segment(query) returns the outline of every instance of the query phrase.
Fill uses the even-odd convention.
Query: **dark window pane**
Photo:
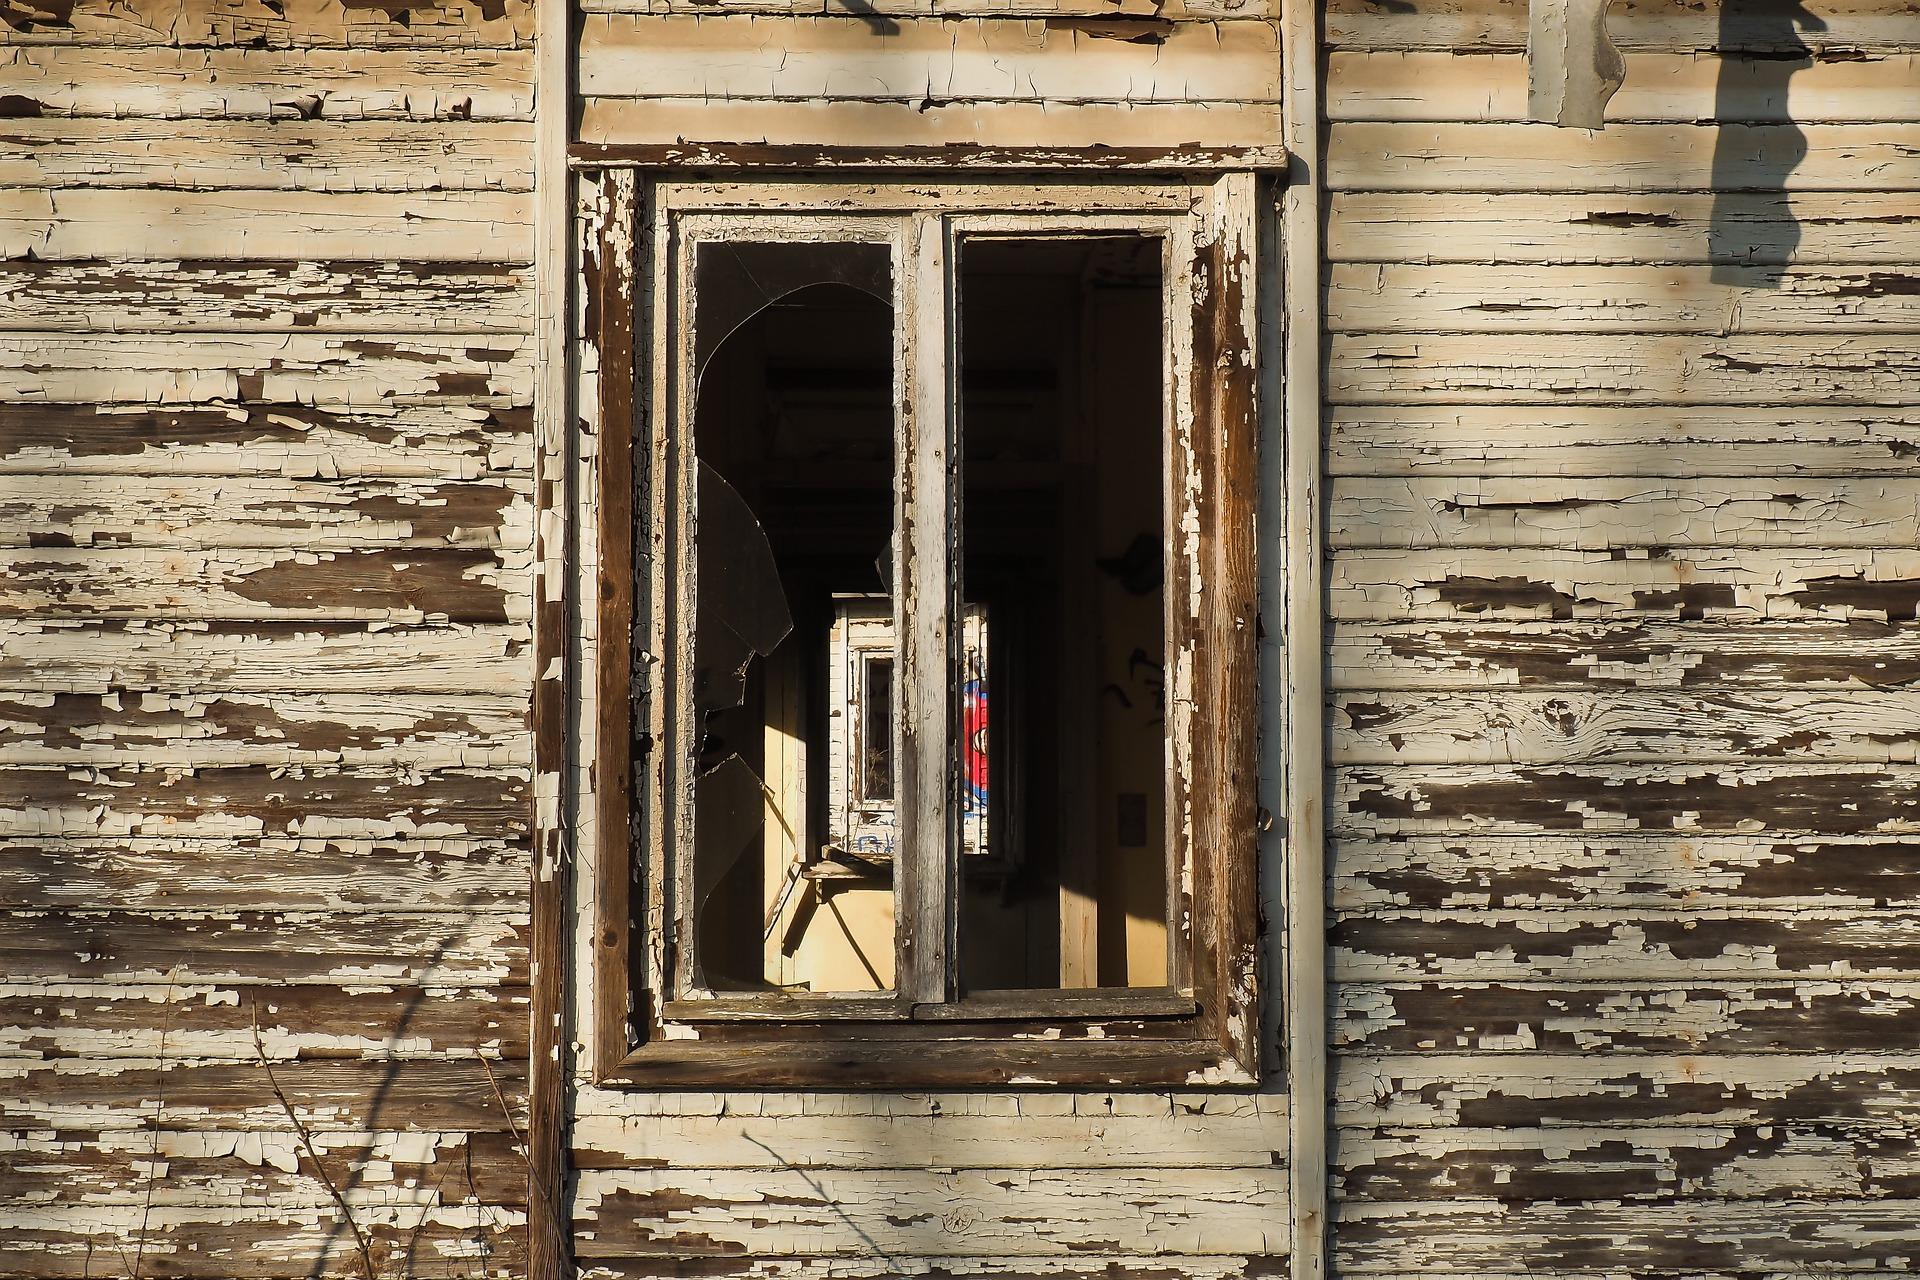
[[[694,569],[695,633],[689,678],[700,737],[687,763],[694,771],[691,988],[733,991],[867,991],[891,988],[894,968],[891,812],[867,813],[853,830],[847,792],[856,771],[856,691],[841,674],[849,640],[892,661],[890,550],[893,526],[894,350],[890,249],[882,244],[701,243],[694,257],[695,454]]]
[[[1168,982],[1164,618],[1161,560],[1164,540],[1163,241],[1135,235],[967,239],[959,263],[964,595],[970,613],[963,650],[968,696],[962,700],[961,794],[984,809],[984,838],[966,845],[961,874],[961,978],[968,990],[1162,986]]]

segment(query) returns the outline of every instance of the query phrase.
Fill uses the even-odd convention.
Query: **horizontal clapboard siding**
[[[23,1280],[121,1273],[194,1279],[355,1277],[390,1266],[426,1278],[525,1271],[531,742],[525,726],[530,664],[533,9],[524,3],[264,4],[248,0],[79,0],[0,13],[0,325],[12,360],[0,381],[0,762],[0,1114],[0,1273]]]
[[[1327,10],[1327,173],[1330,1033],[1334,1121],[1332,1271],[1349,1276],[1850,1275],[1904,1271],[1919,1253],[1910,1121],[1919,1030],[1912,811],[1920,632],[1909,604],[1920,458],[1909,404],[1916,265],[1912,154],[1920,13],[1862,2],[1693,6],[1614,0],[1609,23],[1629,66],[1603,132],[1527,124],[1527,5],[1509,0],[1332,1]]]

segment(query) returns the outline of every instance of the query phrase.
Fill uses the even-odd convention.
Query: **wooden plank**
[[[220,838],[8,838],[0,842],[0,905],[32,909],[87,909],[109,904],[126,911],[233,911],[270,901],[280,910],[365,912],[371,910],[454,911],[504,911],[520,907],[530,859],[526,846],[514,841],[458,839]]]
[[[1502,1201],[1716,1202],[1796,1198],[1843,1199],[1911,1198],[1920,1187],[1920,1161],[1906,1132],[1835,1132],[1823,1127],[1719,1126],[1652,1126],[1642,1129],[1537,1129],[1397,1130],[1344,1138],[1331,1176],[1342,1201],[1398,1202],[1477,1196]]]
[[[33,1212],[27,1206],[83,1202],[91,1206],[127,1205],[313,1208],[332,1204],[332,1197],[299,1136],[291,1130],[280,1134],[237,1134],[215,1130],[148,1132],[134,1129],[79,1136],[31,1133],[0,1136],[0,1201],[8,1212]],[[354,1209],[437,1209],[473,1202],[497,1207],[525,1204],[525,1170],[509,1135],[426,1132],[313,1133],[311,1137],[328,1177]]]
[[[392,983],[361,983],[348,987],[284,984],[269,987],[197,984],[36,987],[19,982],[0,988],[0,1056],[33,1058],[227,1058],[244,1061],[424,1059],[524,1053],[528,997],[525,990],[508,987],[421,987]],[[127,1127],[144,1128],[146,1117],[131,1117]],[[0,1183],[0,1200],[9,1193]]]
[[[404,699],[388,694],[295,694],[87,695],[0,691],[0,764],[102,764],[186,767],[278,766],[300,764],[389,764],[420,768],[486,768],[524,766],[530,762],[524,698],[465,695]]]
[[[1029,20],[1064,19],[1136,19],[1144,32],[1167,22],[1210,22],[1240,20],[1271,21],[1279,15],[1279,0],[877,0],[859,13],[871,18],[991,18]],[[580,0],[579,11],[590,14],[773,15],[804,17],[844,16],[848,11],[829,0]],[[1123,39],[1128,29],[1124,20],[1109,29]]]
[[[105,482],[98,476],[50,475],[0,491],[0,547],[303,547],[311,550],[392,547],[491,547],[521,551],[531,547],[531,485],[522,478],[498,477],[479,482],[419,482],[407,480],[322,481],[249,478],[239,479],[120,477]]]
[[[1685,123],[1714,120],[1765,123],[1905,122],[1916,117],[1912,104],[1920,90],[1920,54],[1895,52],[1851,53],[1807,59],[1731,58],[1692,52],[1628,52],[1626,81],[1607,107],[1608,120]],[[1528,119],[1526,58],[1520,52],[1476,53],[1459,51],[1373,52],[1354,50],[1334,52],[1328,59],[1327,115],[1336,122],[1368,120],[1521,122]]]
[[[105,484],[98,476],[37,476],[30,491],[15,499],[0,495],[0,546],[251,547],[304,547],[315,550],[410,546],[527,549],[531,543],[529,484],[503,478],[480,482],[342,481],[121,477]]]
[[[1847,191],[1868,188],[1878,193],[1920,190],[1920,124],[1615,124],[1593,132],[1532,123],[1483,124],[1356,122],[1333,128],[1326,162],[1328,188],[1341,191],[1582,192],[1751,191]]]
[[[211,1258],[228,1280],[359,1280],[367,1270],[352,1233],[332,1206],[216,1205],[193,1206],[128,1204],[115,1206],[45,1205],[6,1206],[10,1230],[0,1245],[0,1274],[62,1280],[88,1280],[135,1239],[145,1241],[140,1256],[143,1276],[188,1278],[203,1275]],[[404,1204],[358,1207],[353,1217],[383,1258],[415,1257],[419,1280],[465,1280],[518,1274],[524,1265],[523,1210],[478,1203],[426,1209]]]
[[[1540,1267],[1579,1269],[1599,1259],[1641,1272],[1716,1269],[1804,1273],[1807,1268],[1875,1268],[1892,1273],[1904,1271],[1920,1250],[1920,1201],[1894,1199],[1875,1201],[1819,1200],[1790,1203],[1729,1203],[1690,1199],[1655,1205],[1512,1203],[1461,1197],[1440,1202],[1340,1205],[1334,1230],[1334,1257],[1344,1273],[1355,1275],[1425,1268],[1478,1274],[1523,1256]]]
[[[1329,410],[1328,468],[1334,475],[1542,476],[1655,476],[1913,473],[1920,453],[1920,413],[1900,409],[1762,408],[1715,406],[1340,407]]]
[[[884,1140],[875,1140],[875,1120],[866,1117],[826,1115],[629,1116],[577,1118],[572,1131],[572,1160],[582,1169],[618,1169],[645,1160],[701,1169],[887,1169],[909,1159],[915,1168],[1100,1170],[1132,1167],[1250,1169],[1270,1166],[1287,1143],[1287,1109],[1283,1098],[1262,1098],[1249,1115],[1236,1108],[1188,1109],[1162,1100],[1157,1109],[1103,1113],[1091,1106],[1066,1114],[950,1115],[944,1112],[885,1118]]]
[[[528,976],[524,917],[471,914],[347,916],[256,911],[203,916],[120,912],[32,913],[9,911],[0,938],[0,949],[11,984],[60,985],[88,982],[200,985],[231,983],[274,986],[309,983],[331,986],[356,983],[430,987],[524,985]]]
[[[864,149],[899,152],[902,170],[933,168],[946,148],[961,165],[978,164],[980,149],[1032,150],[1031,167],[1037,170],[1068,164],[1098,166],[1105,154],[1123,158],[1128,149],[1170,154],[1161,168],[1223,168],[1219,157],[1183,161],[1180,150],[1271,148],[1280,126],[1280,108],[1273,102],[1012,103],[868,101],[864,100],[642,99],[590,96],[583,102],[577,136],[586,145],[620,147],[741,143],[775,147],[820,147],[822,139],[857,139]]]
[[[1341,840],[1333,844],[1329,888],[1333,908],[1346,913],[1416,909],[1532,909],[1555,908],[1659,912],[1694,907],[1716,910],[1920,911],[1920,841],[1900,836],[1776,836],[1683,831],[1511,836],[1485,834]]]
[[[1792,194],[1737,192],[1718,195],[1348,193],[1329,200],[1328,255],[1336,261],[1532,263],[1714,263],[1732,265],[1909,264],[1920,258],[1920,214],[1911,195],[1865,192]]]
[[[294,259],[525,263],[531,258],[531,198],[525,192],[466,192],[435,195],[298,191],[227,191],[105,190],[79,188],[0,191],[0,258],[131,260],[136,259],[277,260]]]
[[[531,282],[523,269],[498,265],[276,261],[256,263],[166,260],[147,262],[0,262],[0,330],[44,329],[49,316],[59,316],[66,331],[288,331],[374,333],[526,333],[530,326]]]
[[[1556,478],[1470,478],[1339,479],[1330,486],[1329,541],[1339,549],[1429,546],[1502,548],[1547,547],[1589,550],[1647,547],[1911,546],[1920,541],[1920,476],[1849,479],[1704,477],[1676,470],[1674,479]]]
[[[884,32],[840,17],[670,16],[595,13],[583,17],[578,34],[578,91],[587,98],[801,99],[844,98],[922,103],[931,100],[1071,102],[1275,102],[1280,90],[1278,33],[1266,22],[1145,24],[1137,28],[1058,21],[907,17],[886,20]]]
[[[1689,907],[1657,913],[1641,910],[1619,913],[1583,907],[1534,912],[1477,910],[1347,917],[1330,930],[1330,966],[1337,982],[1411,982],[1426,979],[1485,982],[1546,981],[1602,984],[1686,980],[1731,982],[1773,979],[1827,979],[1855,976],[1904,981],[1920,977],[1920,916],[1878,911],[1838,914],[1801,909],[1786,915],[1759,915]]]
[[[1350,551],[1332,560],[1327,602],[1338,620],[1470,619],[1474,617],[1592,619],[1644,614],[1692,619],[1709,617],[1761,621],[1806,616],[1912,621],[1920,598],[1920,552],[1886,550],[1700,549],[1685,555],[1633,548],[1620,553],[1568,551],[1559,549]]]
[[[1738,760],[1751,756],[1849,762],[1920,760],[1920,692],[1840,691],[1524,691],[1506,690],[1447,694],[1364,692],[1337,695],[1332,711],[1331,758],[1343,764],[1519,764]]]
[[[14,115],[173,119],[376,120],[530,120],[533,114],[532,51],[525,48],[414,48],[290,49],[144,46],[15,45],[0,53],[0,94],[14,101]]]
[[[0,17],[0,44],[175,46],[231,45],[252,48],[279,48],[413,46],[428,48],[525,45],[532,34],[533,6],[525,0],[413,0],[386,7],[365,7],[335,0],[126,0],[21,0]]]
[[[1257,1126],[1269,1108],[1287,1106],[1285,1095],[1196,1088],[1147,1091],[1053,1089],[1030,1091],[926,1088],[902,1091],[765,1088],[746,1091],[654,1091],[610,1089],[582,1091],[575,1115],[633,1125],[655,1118],[758,1119],[834,1118],[883,1126],[892,1122],[965,1118],[1006,1120],[1049,1117],[1078,1117],[1088,1122],[1116,1117],[1165,1118],[1179,1112],[1187,1116],[1211,1115]]]
[[[1615,41],[1626,49],[1734,49],[1793,54],[1814,47],[1832,49],[1893,50],[1920,47],[1920,34],[1909,10],[1880,0],[1822,0],[1816,17],[1794,0],[1754,0],[1723,12],[1720,6],[1675,5],[1669,0],[1614,0],[1608,27]],[[1330,0],[1326,7],[1326,40],[1330,46],[1378,49],[1455,49],[1480,47],[1521,50],[1527,45],[1527,8],[1524,0],[1429,0],[1404,8],[1361,0]]]
[[[0,373],[0,397],[53,402],[151,402],[178,406],[200,401],[292,402],[334,406],[371,405],[439,398],[521,407],[531,402],[533,365],[530,343],[516,335],[393,335],[360,337],[296,334],[107,335],[39,332],[12,334],[7,343],[16,360]]]
[[[0,1059],[0,1101],[13,1125],[23,1128],[96,1131],[129,1126],[210,1129],[242,1133],[279,1132],[289,1128],[286,1111],[266,1086],[257,1058],[250,1051],[239,1061],[196,1059],[182,1055],[142,1060],[78,1058]],[[510,1127],[498,1104],[501,1095],[518,1111],[526,1102],[526,1062],[509,1051],[504,1061],[468,1059],[297,1061],[275,1066],[275,1078],[295,1115],[309,1128],[360,1131],[418,1129],[502,1132]]]
[[[1329,326],[1341,332],[1667,332],[1701,334],[1807,334],[1920,330],[1920,284],[1907,268],[1798,268],[1783,274],[1765,268],[1509,265],[1498,269],[1410,264],[1348,264],[1331,267],[1327,281]]]
[[[493,472],[524,472],[531,455],[530,413],[526,409],[426,402],[422,403],[323,407],[298,403],[250,406],[224,404],[191,408],[112,403],[0,405],[0,476],[82,475],[329,478],[396,477],[472,480]]]
[[[1521,1054],[1443,1053],[1335,1059],[1332,1101],[1336,1121],[1346,1130],[1391,1127],[1586,1127],[1609,1125],[1828,1122],[1895,1127],[1909,1124],[1920,1097],[1920,1075],[1909,1053],[1823,1053],[1702,1055],[1603,1054]]]
[[[1720,984],[1682,980],[1631,984],[1459,983],[1341,984],[1332,1024],[1336,1050],[1345,1053],[1475,1052],[1490,1053],[1795,1053],[1809,1050],[1907,1052],[1920,1051],[1920,983],[1866,981],[1808,982],[1802,979],[1775,983]]]
[[[102,694],[121,688],[153,693],[215,689],[236,692],[304,691],[317,686],[354,693],[522,696],[531,675],[530,638],[525,624],[484,625],[311,622],[238,622],[0,618],[0,688]]]
[[[1330,828],[1342,835],[1371,836],[1487,832],[1492,833],[1664,831],[1806,834],[1907,834],[1920,829],[1920,768],[1910,765],[1807,763],[1573,766],[1352,766],[1333,771]]]
[[[1510,335],[1495,344],[1476,334],[1334,334],[1329,340],[1327,378],[1328,400],[1341,404],[1412,404],[1550,402],[1557,404],[1760,404],[1785,406],[1835,404],[1902,405],[1920,400],[1920,335],[1698,336],[1632,334]]]
[[[494,623],[526,621],[530,609],[525,580],[527,554],[458,549],[322,552],[234,549],[209,551],[91,549],[0,550],[0,618],[130,617],[214,620],[374,620]]]
[[[1157,1253],[1150,1255],[1101,1255],[1083,1258],[989,1257],[916,1258],[899,1255],[871,1259],[819,1258],[762,1255],[749,1259],[692,1258],[682,1261],[658,1258],[629,1262],[613,1259],[583,1260],[578,1273],[582,1280],[706,1280],[718,1276],[752,1280],[1003,1280],[1109,1280],[1116,1275],[1151,1276],[1162,1274],[1188,1280],[1241,1280],[1249,1276],[1284,1274],[1289,1259],[1283,1254],[1198,1256]]]
[[[582,1172],[573,1203],[577,1251],[582,1257],[721,1256],[766,1253],[861,1257],[899,1253],[913,1256],[978,1255],[989,1250],[1023,1256],[1069,1255],[1093,1247],[1110,1252],[1261,1253],[1282,1238],[1287,1203],[1281,1170],[989,1170],[947,1172],[912,1169],[846,1171],[633,1169]]]
[[[49,117],[0,120],[0,183],[19,188],[131,188],[160,187],[345,192],[526,191],[531,182],[531,125],[510,121],[354,121],[350,123],[229,120],[214,122]]]
[[[469,836],[480,839],[517,839],[527,833],[525,772],[448,770],[425,773],[369,767],[292,769],[250,767],[188,771],[127,767],[79,769],[15,767],[0,773],[0,807],[10,836],[69,836],[87,838],[138,836],[254,837],[268,835],[351,840]]]
[[[1883,623],[1857,618],[1843,621],[1823,619],[1776,623],[1642,619],[1612,622],[1513,622],[1359,623],[1336,625],[1328,652],[1332,682],[1339,686],[1391,690],[1490,689],[1531,686],[1622,688],[1766,687],[1787,684],[1814,689],[1904,689],[1920,683],[1920,630],[1907,623]]]

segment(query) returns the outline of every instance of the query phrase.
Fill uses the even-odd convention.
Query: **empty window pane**
[[[960,975],[968,990],[1163,986],[1167,981],[1167,930],[1164,548],[1163,241],[1137,235],[965,239],[959,261],[963,577],[967,611],[960,794],[984,809],[984,838],[963,843]]]

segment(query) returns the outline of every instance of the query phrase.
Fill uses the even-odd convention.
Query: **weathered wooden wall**
[[[654,1094],[596,1087],[582,1077],[573,1095],[574,1250],[595,1278],[673,1274],[766,1278],[940,1276],[1087,1278],[1131,1274],[1202,1278],[1284,1273],[1288,1247],[1285,1096],[1035,1091],[919,1094],[863,1092]],[[1075,0],[800,6],[732,0],[722,6],[592,0],[581,20],[581,141],[592,146],[785,143],[879,149],[989,145],[1009,148],[1247,146],[1278,142],[1279,49],[1273,15],[1256,3],[1172,6]],[[575,912],[579,1025],[592,1026],[593,830],[582,826]],[[623,406],[604,422],[594,387],[601,354],[583,330],[580,375],[584,465],[578,492],[592,495],[600,434],[631,429]],[[592,512],[579,513],[581,599],[597,593]],[[583,633],[580,723],[592,725],[595,640]],[[578,809],[593,813],[591,768],[578,777]],[[615,269],[587,249],[584,279]],[[583,202],[591,221],[601,215],[591,185]],[[597,223],[585,243],[603,244]]]
[[[367,1235],[377,1278],[519,1271],[527,1176],[513,1133],[525,1111],[528,667],[531,8],[520,0],[359,4],[337,0],[21,0],[0,13],[0,686],[0,1117],[0,1274],[23,1277],[368,1277],[348,1216]]]
[[[1810,23],[1776,0],[1618,0],[1611,25],[1627,54],[1627,80],[1598,135],[1527,124],[1521,0],[1333,0],[1328,12],[1328,400],[1330,673],[1334,1267],[1343,1275],[1764,1275],[1910,1272],[1920,1258],[1915,930],[1920,562],[1920,238],[1920,10],[1880,0],[1809,0]]]

